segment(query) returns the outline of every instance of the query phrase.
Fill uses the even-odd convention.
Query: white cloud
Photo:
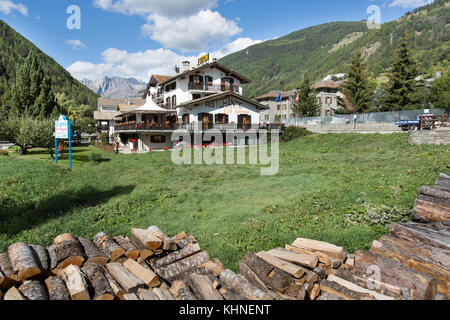
[[[430,4],[434,2],[434,0],[394,0],[393,2],[389,4],[390,7],[394,7],[397,6],[405,8],[415,8],[426,5],[426,4]]]
[[[22,15],[27,16],[28,16],[28,8],[21,3],[15,3],[10,0],[0,0],[0,12],[4,13],[5,14],[9,14],[13,11],[17,11],[21,13]]]
[[[75,50],[82,49],[86,47],[84,43],[80,40],[74,40],[70,39],[66,41],[69,45],[71,45],[73,50]]]
[[[190,61],[194,65],[197,60],[197,56],[186,56],[180,55],[171,50],[162,49],[142,51],[132,53],[114,48],[109,48],[102,53],[102,62],[97,64],[89,62],[77,61],[67,68],[72,75],[79,80],[87,79],[92,80],[97,80],[107,76],[133,77],[147,82],[152,74],[175,75],[174,67],[176,65],[180,66],[182,61]],[[239,51],[262,41],[258,40],[253,40],[249,38],[240,38],[227,44],[221,49],[210,54],[210,58],[221,58],[226,55]]]
[[[194,14],[201,10],[211,8],[217,5],[217,0],[94,0],[94,6],[102,9],[108,11],[131,15],[136,14],[140,15],[157,14],[169,17],[189,16]]]
[[[153,14],[148,17],[148,24],[142,25],[142,30],[143,34],[160,43],[166,48],[177,49],[188,52],[204,50],[212,42],[218,42],[225,41],[242,31],[238,26],[236,22],[225,19],[219,12],[209,10],[202,10],[193,16],[175,18],[163,16],[158,14]]]

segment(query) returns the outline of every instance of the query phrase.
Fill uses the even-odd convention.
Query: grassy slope
[[[407,15],[399,20],[383,24],[380,30],[368,30],[366,23],[362,22],[335,22],[312,27],[292,33],[283,37],[252,46],[245,50],[223,57],[220,62],[250,78],[253,82],[245,86],[244,93],[252,98],[272,90],[288,90],[298,87],[303,74],[314,80],[319,80],[329,74],[345,72],[348,61],[357,48],[368,48],[377,42],[381,42],[379,49],[369,57],[368,69],[374,79],[382,73],[391,65],[394,51],[402,36],[406,32],[415,50],[415,57],[419,64],[421,72],[425,72],[438,61],[446,59],[450,60],[450,29],[448,25],[450,18],[450,6],[445,7],[444,1],[440,0],[439,3],[423,8],[417,14]],[[356,32],[365,32],[363,36],[350,44],[330,53],[330,49],[350,34]],[[393,44],[389,43],[393,34]]]
[[[281,145],[281,165],[279,175],[271,177],[262,177],[257,166],[174,166],[170,160],[170,152],[141,155],[103,155],[109,159],[95,166],[86,162],[91,148],[77,148],[75,154],[75,170],[67,172],[67,159],[56,167],[50,162],[48,155],[40,154],[29,155],[23,158],[14,155],[0,157],[0,253],[16,240],[31,243],[49,244],[56,235],[65,232],[91,237],[102,229],[112,235],[129,233],[130,227],[146,227],[157,224],[170,235],[183,231],[194,234],[211,256],[220,258],[227,267],[236,268],[246,252],[272,248],[292,241],[297,237],[307,237],[328,241],[344,246],[350,251],[360,248],[368,248],[372,241],[388,231],[386,227],[348,221],[345,215],[361,213],[366,216],[366,206],[379,209],[383,204],[394,208],[408,219],[419,187],[425,184],[431,185],[440,172],[450,172],[449,161],[450,149],[444,146],[412,146],[407,143],[407,135],[365,135],[345,134],[341,135],[314,135]]]

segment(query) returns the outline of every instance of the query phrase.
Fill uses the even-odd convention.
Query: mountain
[[[290,90],[298,87],[303,75],[308,77],[312,80],[320,80],[328,75],[346,72],[346,67],[351,56],[357,48],[363,48],[368,59],[368,69],[373,79],[386,72],[393,60],[394,51],[401,39],[404,32],[408,33],[421,72],[425,72],[437,62],[446,59],[450,61],[450,0],[437,0],[433,4],[425,6],[408,13],[400,19],[383,24],[380,29],[369,30],[365,21],[357,22],[335,22],[315,26],[295,32],[283,37],[261,43],[222,58],[220,62],[228,67],[241,73],[253,81],[244,88],[244,95],[253,98],[272,90]]]
[[[146,88],[147,84],[138,80],[134,78],[108,77],[98,80],[94,81],[88,80],[83,80],[82,83],[87,87],[99,95],[108,98],[115,98],[119,99],[123,98],[136,97],[141,95]]]
[[[98,96],[75,79],[61,66],[53,59],[43,52],[32,43],[18,33],[2,20],[0,20],[0,103],[7,87],[15,80],[16,68],[22,64],[30,51],[35,51],[37,56],[41,63],[44,73],[52,79],[52,86],[55,94],[63,91],[70,98],[75,100],[79,104],[86,104],[96,108],[97,100]]]

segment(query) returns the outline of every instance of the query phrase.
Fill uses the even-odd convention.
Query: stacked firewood
[[[420,189],[420,193],[416,200],[414,209],[413,220],[417,222],[429,223],[432,222],[441,222],[446,224],[450,224],[450,176],[441,173],[435,184],[434,188],[425,186]]]

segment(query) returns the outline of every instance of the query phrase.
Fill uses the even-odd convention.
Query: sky
[[[211,58],[219,58],[265,40],[273,39],[310,26],[337,21],[358,21],[367,19],[382,23],[397,19],[410,10],[433,0],[276,0],[92,0],[0,0],[0,18],[54,59],[78,79],[98,80],[106,76],[132,77],[145,82],[154,74],[173,75],[175,66],[186,60],[194,63],[200,55],[209,51]]]

